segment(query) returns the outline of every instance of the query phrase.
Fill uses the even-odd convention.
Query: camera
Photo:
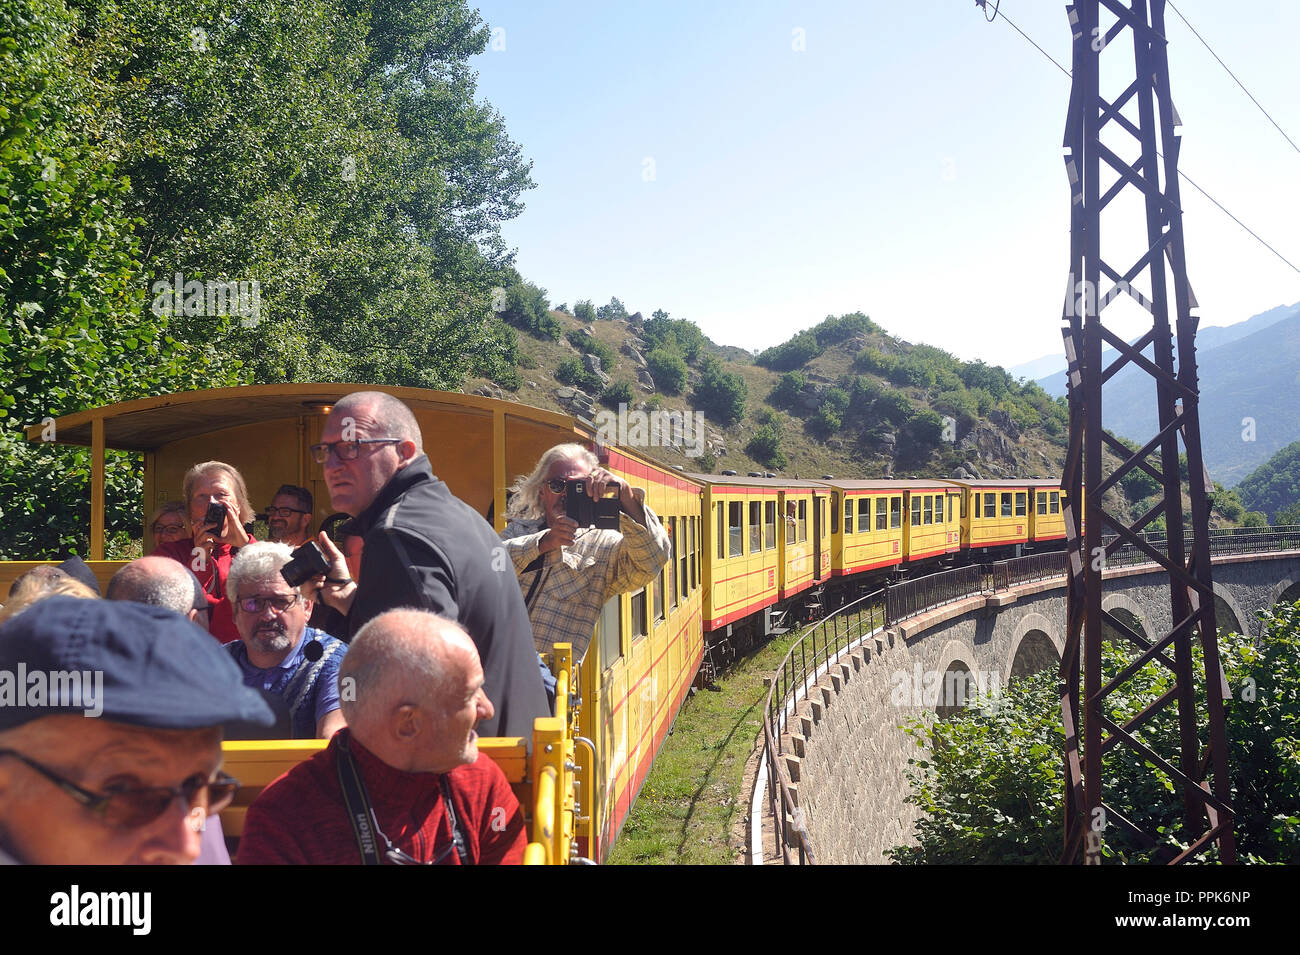
[[[217,536],[222,534],[227,514],[227,507],[224,503],[213,501],[208,505],[203,521],[203,527],[212,528]]]
[[[294,551],[289,562],[282,567],[280,572],[283,578],[290,587],[297,588],[313,577],[327,573],[329,569],[329,562],[315,541],[309,541]]]
[[[599,529],[619,529],[620,502],[617,496],[597,499],[593,500],[587,493],[587,482],[583,480],[570,480],[567,487],[565,507],[567,516],[575,521],[580,528],[594,526]],[[608,488],[617,492],[620,485],[612,481]]]

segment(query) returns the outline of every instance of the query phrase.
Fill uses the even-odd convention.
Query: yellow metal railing
[[[571,723],[577,711],[570,706],[572,671],[572,648],[569,643],[555,644],[551,667],[557,678],[555,717],[535,719],[534,726],[530,777],[533,784],[532,839],[525,851],[523,863],[562,865],[568,864],[574,842],[574,826],[576,813],[574,731]]]

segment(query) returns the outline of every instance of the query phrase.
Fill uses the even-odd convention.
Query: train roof
[[[920,490],[924,489],[957,490],[952,481],[937,479],[861,479],[832,479],[818,482],[842,490]]]
[[[708,474],[685,472],[685,477],[703,484],[746,487],[824,489],[825,483],[798,479],[768,478]]]
[[[951,483],[958,484],[965,487],[976,488],[1010,488],[1027,487],[1060,488],[1061,484],[1060,480],[1054,479],[1027,479],[1014,480],[949,479]]]
[[[322,406],[331,404],[355,391],[382,391],[397,397],[414,409],[476,411],[489,415],[504,405],[509,415],[572,430],[575,419],[559,413],[473,395],[418,388],[385,386],[360,383],[306,383],[241,386],[172,394],[117,403],[62,416],[54,421],[54,443],[91,446],[95,420],[102,420],[104,448],[146,452],[179,439],[258,422],[320,412]],[[45,441],[43,424],[27,426],[26,437],[33,442]]]

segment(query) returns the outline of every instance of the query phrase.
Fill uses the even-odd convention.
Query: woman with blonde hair
[[[162,544],[189,539],[192,532],[190,528],[186,503],[180,499],[164,503],[155,509],[149,521],[149,526],[153,541],[153,550]]]
[[[244,525],[254,520],[255,510],[251,504],[244,479],[236,468],[221,461],[210,461],[193,465],[183,479],[183,492],[192,532],[189,537],[158,545],[153,554],[170,557],[190,568],[204,587],[211,609],[210,633],[224,644],[241,638],[233,619],[233,609],[226,594],[226,577],[232,561],[240,548],[253,541]],[[225,514],[219,523],[209,523],[205,518],[212,504],[221,504]]]

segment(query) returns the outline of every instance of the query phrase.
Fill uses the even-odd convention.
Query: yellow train
[[[661,517],[672,544],[672,557],[651,585],[608,602],[583,661],[574,661],[560,644],[551,663],[562,688],[556,717],[537,720],[532,739],[486,739],[480,746],[503,767],[529,817],[533,836],[525,861],[558,863],[606,857],[706,656],[706,647],[747,641],[781,629],[787,615],[812,616],[886,573],[1027,546],[1059,546],[1065,530],[1057,481],[810,481],[694,474],[663,467],[625,447],[596,447],[606,468],[647,492],[647,502]],[[28,440],[88,446],[92,452],[89,565],[104,585],[122,562],[104,560],[104,461],[107,451],[139,451],[145,460],[141,528],[155,505],[180,497],[182,476],[196,460],[227,460],[244,474],[253,502],[267,502],[282,483],[307,487],[316,498],[315,526],[329,514],[329,494],[308,449],[319,440],[330,406],[349,391],[379,388],[413,408],[435,473],[500,531],[504,526],[507,487],[551,446],[566,441],[596,442],[592,426],[561,414],[478,396],[401,387],[315,383],[248,386],[147,398],[79,412],[28,429]],[[324,741],[228,741],[227,769],[247,787],[222,817],[227,834],[238,836],[247,805],[261,788]],[[0,601],[14,578],[36,562],[0,562]]]

